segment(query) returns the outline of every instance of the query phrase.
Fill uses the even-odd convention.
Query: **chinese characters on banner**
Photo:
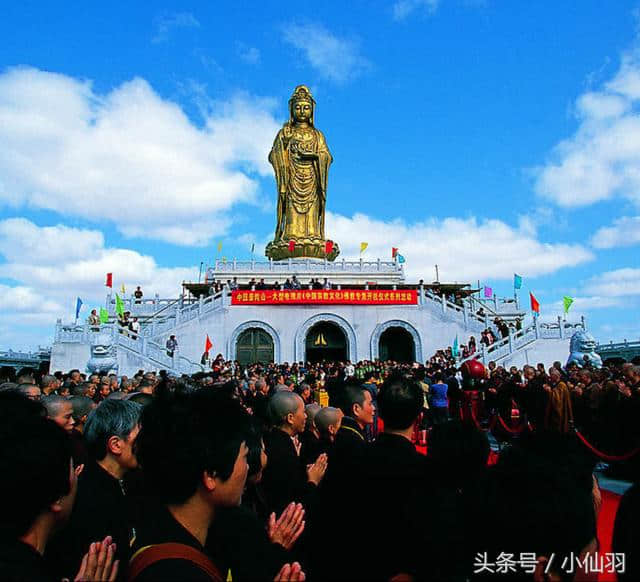
[[[626,557],[624,553],[602,553],[596,552],[588,553],[581,558],[573,552],[561,559],[553,553],[548,557],[543,573],[548,574],[551,569],[573,575],[579,572],[583,575],[588,574],[605,574],[626,573]],[[523,552],[518,555],[511,553],[500,552],[496,557],[495,561],[490,561],[487,551],[475,554],[474,563],[474,574],[514,574],[521,570],[528,574],[534,574],[538,563],[537,554],[533,552]]]
[[[242,290],[232,291],[232,305],[284,305],[307,304],[352,305],[417,305],[418,298],[416,289],[407,290],[281,290],[248,291]]]

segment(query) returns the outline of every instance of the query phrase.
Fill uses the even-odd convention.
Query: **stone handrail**
[[[519,308],[519,301],[515,298],[498,297],[495,293],[491,298],[486,298],[470,296],[466,299],[471,310],[476,311],[481,308],[492,317],[523,317],[526,313]],[[507,310],[506,305],[513,306],[513,309]]]
[[[635,340],[629,341],[625,340],[621,342],[615,342],[611,341],[607,344],[598,343],[595,350],[599,352],[616,351],[623,349],[640,349],[640,340]]]
[[[169,356],[165,347],[144,337],[129,333],[116,333],[115,335],[118,347],[123,347],[132,352],[162,368],[175,373],[192,373],[205,370],[202,365],[187,358],[181,355],[176,351],[173,357]]]
[[[82,343],[86,342],[87,334],[90,332],[88,324],[63,324],[60,319],[56,323],[54,338],[54,342],[65,343]]]
[[[356,272],[365,271],[395,273],[403,273],[403,266],[395,261],[383,261],[379,259],[370,261],[365,260],[351,261],[344,260],[332,262],[328,261],[291,259],[282,261],[238,261],[234,260],[225,262],[216,259],[215,267],[207,269],[207,278],[210,279],[221,273],[230,274],[237,272],[276,273],[291,273],[327,271],[328,272]]]
[[[537,340],[569,338],[573,330],[586,330],[586,324],[583,316],[580,322],[572,323],[563,320],[559,317],[558,322],[546,323],[540,323],[536,318],[532,324],[515,332],[511,331],[509,335],[488,346],[480,343],[480,349],[472,355],[460,361],[460,363],[473,359],[479,359],[485,364],[492,360],[497,362],[522,349]]]
[[[474,322],[479,323],[484,328],[494,328],[493,324],[488,317],[483,318],[479,316],[470,309],[466,303],[461,306],[446,299],[445,295],[437,295],[428,289],[424,289],[424,297],[440,305],[443,312],[463,323],[466,329],[470,328],[469,323]]]
[[[221,292],[206,297],[202,296],[195,302],[187,305],[181,308],[177,307],[174,314],[165,321],[158,323],[153,323],[147,326],[143,324],[142,328],[142,332],[146,337],[157,338],[174,331],[177,326],[193,319],[205,313],[223,308],[227,304],[229,293],[226,289]]]

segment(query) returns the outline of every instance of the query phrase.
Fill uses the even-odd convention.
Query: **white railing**
[[[100,328],[102,332],[108,331],[113,336],[113,342],[117,349],[124,349],[139,356],[142,361],[160,369],[165,369],[176,374],[180,374],[184,373],[191,374],[195,372],[203,370],[203,366],[175,352],[173,357],[169,356],[165,347],[141,335],[138,335],[122,327],[115,325],[105,325]],[[90,330],[89,333],[95,333]]]
[[[478,328],[474,331],[481,331],[482,329],[494,327],[488,316],[482,317],[478,316],[473,310],[469,309],[468,304],[463,302],[462,306],[447,300],[445,294],[437,295],[429,289],[424,289],[424,296],[425,298],[438,304],[443,314],[463,324],[465,329]]]
[[[539,334],[542,339],[561,339],[569,337],[576,331],[581,330],[586,331],[586,326],[585,319],[583,316],[579,322],[567,322],[558,316],[558,322],[547,322],[539,323]]]
[[[499,297],[495,294],[490,298],[486,298],[473,296],[469,296],[466,300],[469,304],[469,308],[475,312],[482,308],[485,312],[494,317],[508,318],[515,317],[523,317],[525,312],[520,309],[519,302],[517,296],[513,298],[507,297]]]
[[[509,335],[488,346],[480,343],[480,348],[476,353],[464,359],[459,363],[473,359],[480,359],[485,365],[490,361],[498,362],[538,340],[562,339],[569,338],[576,330],[586,330],[586,324],[583,316],[579,322],[572,323],[565,321],[558,317],[558,323],[540,323],[536,318],[532,324],[518,331],[510,330]]]
[[[229,303],[229,293],[226,289],[223,291],[206,297],[202,296],[194,302],[187,305],[181,308],[177,307],[174,313],[161,322],[153,321],[149,324],[142,323],[142,335],[151,338],[157,339],[175,330],[178,325],[192,320],[206,313],[220,309]]]
[[[59,320],[57,320],[55,330],[54,341],[58,343],[87,343],[88,333],[90,333],[89,326],[86,324],[64,324]]]
[[[611,341],[607,344],[602,344],[598,343],[596,347],[596,351],[598,352],[602,351],[604,353],[611,352],[615,352],[627,350],[640,350],[640,340],[635,340],[629,341],[625,340],[621,342],[615,342]]]
[[[325,260],[297,259],[290,259],[279,261],[226,261],[216,260],[215,267],[207,269],[207,279],[219,279],[221,274],[232,274],[238,272],[246,272],[271,274],[276,273],[290,274],[324,272],[374,272],[403,274],[403,266],[395,261],[383,261],[379,259],[374,261],[363,260],[353,261],[342,260],[333,262]]]
[[[133,297],[121,297],[124,309],[124,311],[129,311],[132,316],[141,317],[154,317],[158,312],[163,312],[174,304],[179,303],[183,304],[197,301],[192,298],[161,298],[157,295],[152,299],[145,299],[137,300]],[[106,295],[105,306],[111,315],[115,315],[115,309],[116,301],[115,296],[110,293]]]

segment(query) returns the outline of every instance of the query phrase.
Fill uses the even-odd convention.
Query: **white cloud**
[[[344,258],[359,258],[360,242],[368,242],[369,246],[363,257],[390,257],[391,247],[397,247],[406,259],[405,270],[409,278],[430,280],[434,275],[434,265],[438,263],[441,280],[473,282],[478,279],[511,279],[514,272],[530,277],[552,273],[561,269],[584,263],[594,258],[592,253],[581,245],[573,244],[553,244],[540,242],[529,228],[514,228],[499,220],[485,220],[450,218],[410,223],[400,220],[384,222],[359,213],[349,217],[328,213],[326,232],[327,236],[339,242]]]
[[[592,237],[591,244],[597,248],[609,248],[631,246],[640,243],[640,216],[624,217],[615,220],[611,226],[600,228]]]
[[[420,11],[427,14],[433,14],[437,9],[439,4],[439,0],[398,0],[393,4],[392,11],[394,20],[399,21],[405,20],[415,12]]]
[[[236,51],[239,58],[244,62],[251,65],[256,65],[260,63],[261,59],[261,54],[259,49],[255,47],[249,46],[241,42],[236,42]]]
[[[102,232],[72,228],[62,225],[42,227],[24,219],[8,219],[0,222],[0,253],[6,261],[0,265],[0,278],[16,281],[16,286],[0,284],[0,300],[4,306],[11,306],[0,313],[0,327],[9,329],[22,327],[19,334],[10,336],[19,338],[22,345],[37,345],[43,342],[41,327],[53,328],[56,319],[72,320],[75,314],[75,300],[78,295],[86,305],[80,316],[85,318],[89,309],[103,304],[107,290],[104,286],[106,272],[114,273],[114,291],[124,283],[129,295],[137,285],[141,285],[147,297],[159,293],[163,298],[179,296],[181,281],[196,279],[198,271],[197,266],[168,268],[159,266],[153,257],[128,249],[105,247]]]
[[[613,78],[598,91],[590,91],[580,96],[576,102],[576,114],[579,125],[574,135],[559,143],[554,149],[548,164],[536,170],[535,192],[565,207],[578,207],[617,197],[626,198],[640,206],[640,116],[637,111],[640,104],[640,51],[634,50],[624,55],[619,69]]]
[[[172,31],[179,28],[200,28],[200,23],[192,13],[182,12],[181,13],[163,14],[154,19],[154,35],[152,38],[152,43],[161,43],[167,41]]]
[[[339,38],[320,25],[290,23],[283,27],[284,40],[303,53],[310,64],[321,76],[331,81],[342,82],[353,79],[371,67],[369,61],[361,55],[358,40]]]
[[[20,321],[24,319],[25,315],[29,315],[35,313],[39,316],[44,315],[48,315],[52,318],[60,314],[64,308],[56,301],[45,298],[30,287],[19,286],[11,287],[0,283],[0,302],[5,306],[11,306],[11,312],[19,317]]]
[[[624,268],[606,272],[590,279],[585,286],[585,290],[590,294],[611,297],[625,297],[640,296],[640,268]]]
[[[182,245],[204,245],[213,237],[224,233],[230,222],[228,211],[237,203],[254,203],[257,186],[255,175],[270,174],[267,156],[273,138],[279,127],[271,112],[276,102],[240,94],[228,102],[211,102],[203,128],[196,127],[177,104],[163,99],[141,78],[124,83],[107,94],[96,93],[89,82],[29,68],[19,68],[0,75],[0,186],[0,201],[15,206],[27,205],[100,222],[106,220],[114,222],[124,235],[160,239]]]

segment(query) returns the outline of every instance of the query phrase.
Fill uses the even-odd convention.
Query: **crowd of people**
[[[601,495],[593,472],[597,458],[576,436],[574,425],[598,447],[611,452],[628,451],[639,445],[640,367],[631,364],[600,369],[540,365],[506,369],[492,362],[487,369],[471,366],[458,370],[450,349],[437,352],[426,364],[372,361],[241,365],[217,355],[208,371],[178,378],[141,370],[132,377],[79,372],[44,374],[31,370],[0,369],[0,490],[6,507],[0,525],[0,580],[37,580],[356,580],[583,579],[599,549],[596,526]],[[627,491],[617,513],[614,541],[619,579],[637,580],[640,491],[638,483]],[[489,467],[490,446],[486,427],[499,416],[507,427],[526,424],[528,430],[494,432],[503,445],[496,463]],[[624,462],[631,476],[637,479],[638,455]],[[416,446],[415,434],[426,432],[426,454]]]

